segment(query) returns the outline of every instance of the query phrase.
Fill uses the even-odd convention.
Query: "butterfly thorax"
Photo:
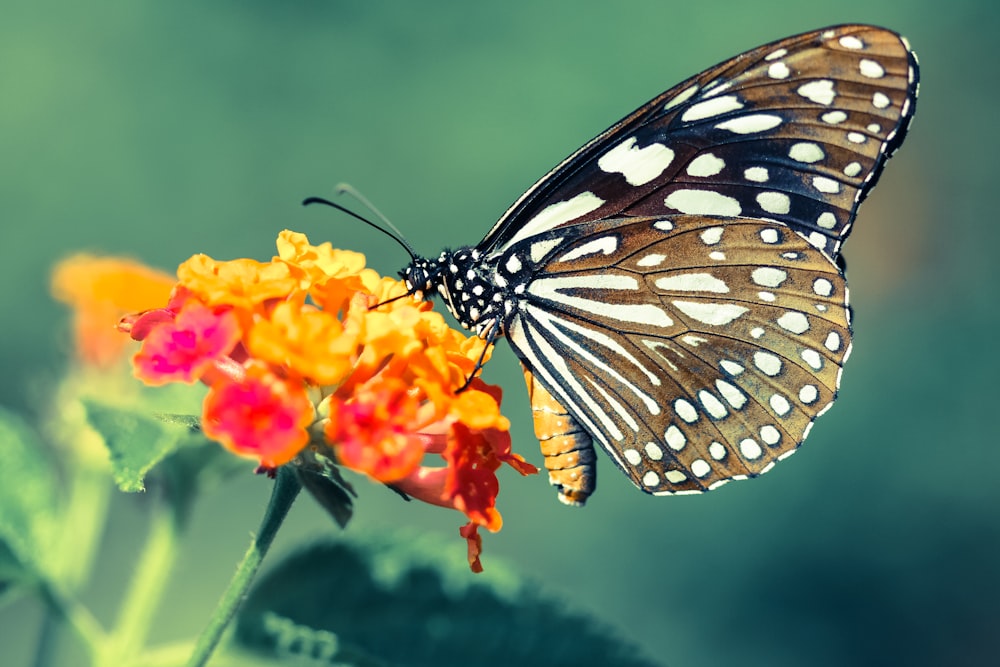
[[[445,250],[436,259],[416,258],[400,273],[409,288],[423,291],[428,298],[438,293],[461,326],[485,338],[494,338],[505,331],[505,322],[514,309],[515,299],[515,286],[510,279],[509,271],[500,267],[473,247],[464,247],[454,250]]]

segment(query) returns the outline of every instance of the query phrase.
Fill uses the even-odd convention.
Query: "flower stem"
[[[47,604],[47,614],[56,615],[47,624],[53,621],[64,621],[76,634],[95,662],[107,637],[106,633],[94,616],[74,597],[68,594],[55,582],[47,582],[41,588],[41,593]],[[52,657],[46,646],[36,657],[35,665],[44,665]],[[48,641],[52,627],[46,627],[41,641]]]
[[[150,531],[119,612],[111,640],[100,664],[109,667],[131,663],[142,650],[146,641],[152,622],[169,579],[169,574],[176,560],[178,541],[178,516],[159,501],[150,515]]]
[[[301,485],[293,472],[285,466],[278,469],[271,497],[259,530],[213,613],[209,623],[202,632],[187,663],[187,667],[204,667],[246,596],[248,590],[278,530],[301,489]]]

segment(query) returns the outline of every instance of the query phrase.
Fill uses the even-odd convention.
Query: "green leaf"
[[[464,560],[464,546],[419,536],[399,542],[319,543],[288,558],[257,585],[239,614],[235,641],[272,657],[313,661],[316,665],[386,665],[442,667],[473,664],[482,667],[534,664],[576,665],[603,664],[619,667],[649,667],[655,665],[595,620],[567,610],[563,601],[543,597],[493,563],[485,575],[473,575]],[[458,559],[440,557],[445,553],[462,554]]]
[[[87,399],[85,405],[90,423],[103,437],[109,450],[114,479],[123,492],[139,492],[145,489],[144,480],[148,472],[164,458],[178,449],[190,434],[190,430],[186,424],[168,423],[154,417],[148,416],[133,409],[115,407]]]
[[[335,521],[341,528],[345,528],[353,514],[353,498],[357,495],[352,485],[343,478],[339,468],[332,459],[317,450],[308,449],[299,456],[295,471],[300,483]]]
[[[52,560],[48,550],[53,545],[58,507],[58,499],[55,472],[36,433],[16,413],[0,408],[0,450],[3,454],[3,463],[0,467],[0,540],[6,551],[3,558],[6,578],[11,581],[17,580],[16,563],[31,573],[43,576],[51,573],[47,563]]]

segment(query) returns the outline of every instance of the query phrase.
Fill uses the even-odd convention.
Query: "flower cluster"
[[[308,452],[328,452],[336,462],[423,501],[462,511],[469,520],[460,532],[468,541],[470,566],[479,572],[480,526],[495,532],[503,523],[495,505],[499,488],[495,472],[504,462],[525,475],[538,470],[511,451],[508,420],[499,413],[500,391],[477,379],[460,392],[486,351],[484,341],[452,330],[428,303],[407,295],[402,282],[378,276],[358,253],[311,245],[304,235],[286,231],[278,236],[278,255],[268,263],[245,259],[220,261],[198,254],[178,267],[178,281],[165,306],[125,317],[118,326],[143,344],[133,360],[135,375],[148,384],[203,382],[208,387],[201,416],[204,432],[233,452],[256,459],[265,469],[300,462]],[[439,455],[445,465],[425,466],[425,455]]]

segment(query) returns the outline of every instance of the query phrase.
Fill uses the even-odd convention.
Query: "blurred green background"
[[[0,13],[0,177],[3,325],[0,329],[1,403],[37,415],[54,409],[43,389],[65,364],[66,314],[47,296],[47,274],[54,260],[79,249],[132,255],[170,270],[192,253],[268,259],[278,230],[288,227],[366,253],[375,269],[392,274],[407,260],[391,241],[327,209],[298,206],[306,195],[329,195],[334,182],[349,181],[370,197],[424,253],[477,241],[512,200],[556,162],[621,116],[672,84],[737,52],[777,38],[834,23],[868,21],[906,33],[922,59],[922,94],[911,135],[863,209],[846,251],[857,333],[840,400],[799,454],[765,477],[703,496],[661,500],[639,493],[603,459],[598,493],[583,511],[562,507],[542,478],[502,477],[503,532],[485,537],[485,566],[501,560],[581,612],[592,612],[665,665],[994,665],[1000,637],[1000,450],[996,435],[998,354],[996,181],[999,5],[986,1],[696,2],[263,2],[7,2]],[[170,641],[198,632],[258,521],[269,485],[248,475],[203,501],[153,639]],[[445,535],[459,551],[458,515],[399,501],[393,494],[358,479],[362,496],[351,532],[384,532],[407,526]],[[142,506],[131,498],[115,504],[107,544],[89,595],[99,615],[111,614],[141,534]],[[486,377],[505,386],[517,450],[540,464],[519,369],[505,348]],[[41,612],[28,599],[0,611],[4,665],[27,665]],[[336,529],[305,497],[276,545],[277,552]]]

